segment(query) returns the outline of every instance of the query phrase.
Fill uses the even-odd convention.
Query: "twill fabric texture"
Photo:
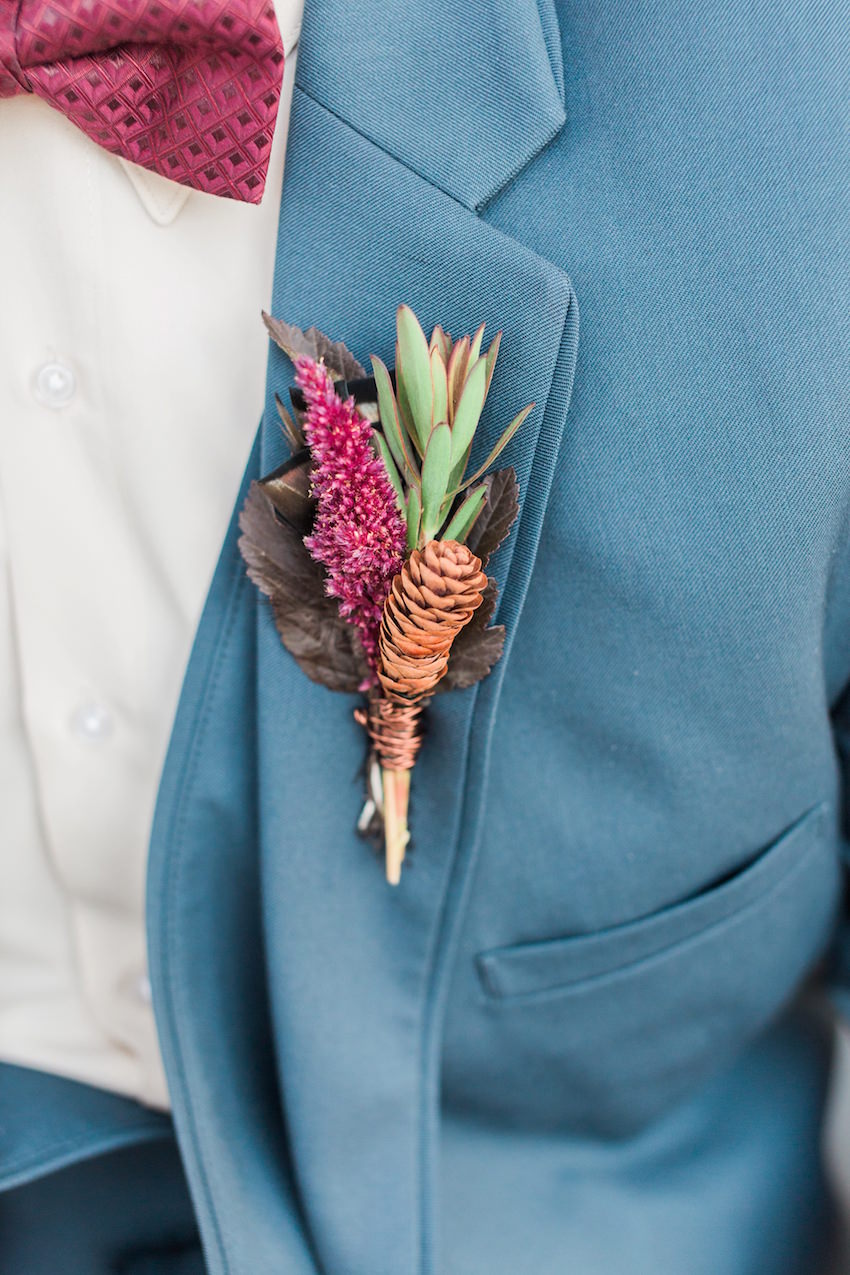
[[[125,1097],[31,1068],[0,1063],[0,1267],[11,1275],[197,1275],[204,1275],[205,1267],[194,1213],[171,1124],[166,1116]]]
[[[841,732],[850,667],[848,203],[845,109],[850,89],[850,24],[841,5],[705,5],[500,2],[411,6],[320,0],[305,12],[283,193],[272,311],[390,361],[397,303],[459,335],[482,321],[505,336],[478,443],[481,459],[520,406],[537,405],[509,451],[522,492],[519,526],[493,562],[508,636],[503,661],[479,688],[435,700],[418,769],[410,872],[394,891],[356,831],[364,746],[347,700],[310,683],[282,648],[269,611],[245,577],[231,529],[199,630],[160,791],[148,886],[153,989],[174,1111],[211,1272],[373,1275],[562,1275],[812,1275],[831,1234],[819,1146],[831,1046],[821,1002],[842,976]],[[245,480],[271,470],[286,457],[273,399],[291,384],[288,361],[272,351],[264,419]]]
[[[518,528],[493,561],[508,636],[503,661],[479,688],[435,700],[416,778],[415,842],[401,887],[390,890],[370,849],[355,836],[363,746],[350,701],[308,682],[280,644],[270,612],[245,577],[232,524],[195,642],[160,788],[147,889],[153,997],[181,1149],[211,1275],[516,1275],[813,1275],[832,1229],[819,1149],[831,1048],[823,997],[850,987],[842,898],[846,856],[841,805],[850,730],[850,535],[848,480],[850,329],[846,103],[850,94],[850,25],[842,4],[739,3],[598,5],[587,0],[440,0],[413,8],[402,0],[319,0],[307,6],[298,62],[275,268],[273,313],[392,362],[394,308],[406,300],[429,328],[504,330],[502,353],[481,427],[480,460],[520,406],[537,405],[509,451],[522,494]],[[242,488],[286,457],[273,399],[291,384],[291,367],[272,350],[265,412]]]

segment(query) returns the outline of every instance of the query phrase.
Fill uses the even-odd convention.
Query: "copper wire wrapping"
[[[422,550],[415,549],[393,581],[391,592],[385,603],[380,636],[378,678],[382,687],[371,692],[368,707],[355,710],[355,720],[367,729],[382,768],[405,772],[413,768],[422,740],[422,710],[446,670],[453,641],[481,603],[488,577],[481,571],[481,561],[468,548],[453,541],[429,541]]]
[[[421,713],[425,702],[405,703],[394,702],[378,694],[372,694],[367,708],[356,708],[354,715],[356,722],[367,730],[380,763],[385,769],[403,771],[412,769],[421,745],[422,737]]]

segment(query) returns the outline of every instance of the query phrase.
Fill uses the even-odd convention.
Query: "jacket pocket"
[[[780,889],[788,875],[800,871],[822,840],[827,821],[825,802],[806,811],[795,823],[735,875],[682,902],[647,917],[595,933],[508,946],[483,952],[476,958],[479,974],[485,993],[502,1000],[558,994],[626,973],[645,961],[661,960],[677,946],[699,940],[713,927],[720,926],[751,907],[766,906],[772,891]]]
[[[625,1136],[652,1122],[727,1065],[789,1005],[824,952],[833,931],[841,884],[834,826],[826,803],[810,809],[738,872],[693,896],[642,919],[602,931],[490,949],[477,955],[478,1001],[467,1036],[475,1085],[460,1084],[456,1075],[446,1077],[452,1097],[485,1118],[523,1126],[607,1136]]]

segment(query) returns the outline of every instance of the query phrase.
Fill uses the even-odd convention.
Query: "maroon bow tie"
[[[31,92],[43,98],[107,150],[195,189],[256,203],[262,198],[282,81],[284,57],[280,34],[271,0],[0,0],[0,98]]]

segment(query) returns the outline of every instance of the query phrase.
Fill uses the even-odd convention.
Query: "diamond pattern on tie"
[[[264,187],[280,93],[284,59],[280,36],[271,0],[53,0],[23,0],[15,28],[7,13],[16,7],[0,0],[0,97],[28,91],[43,97],[106,149],[193,188],[254,203],[259,202]]]

